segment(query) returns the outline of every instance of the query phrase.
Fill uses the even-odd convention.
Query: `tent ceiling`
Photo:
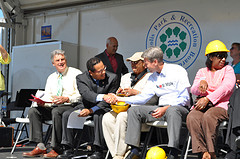
[[[85,9],[91,9],[100,7],[105,6],[114,6],[128,4],[139,3],[144,2],[155,1],[153,0],[0,0],[0,6],[3,12],[4,16],[6,20],[6,23],[1,23],[0,21],[0,26],[5,27],[12,27],[16,24],[23,24],[22,19],[27,16],[38,16],[42,13],[46,14],[46,11],[54,11],[58,10],[62,8],[66,8],[71,9],[77,7],[75,6],[80,6]],[[52,12],[53,14],[57,12]]]
[[[18,0],[19,2],[20,7],[24,14],[31,13],[38,11],[42,11],[51,9],[55,9],[59,8],[68,7],[79,5],[83,5],[88,4],[97,3],[105,1],[111,1],[109,0]]]

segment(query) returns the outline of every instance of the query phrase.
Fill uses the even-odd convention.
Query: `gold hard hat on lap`
[[[111,107],[114,112],[117,113],[123,112],[128,110],[129,106],[130,105],[126,103],[121,101],[116,102],[118,103],[112,104],[111,103]]]
[[[153,147],[148,150],[147,154],[145,159],[166,159],[167,157],[165,152],[162,148],[155,146],[157,147]]]
[[[205,52],[205,56],[206,56],[211,53],[217,52],[221,52],[225,53],[226,52],[230,52],[226,47],[226,45],[222,42],[219,40],[216,40],[209,42],[206,48]]]

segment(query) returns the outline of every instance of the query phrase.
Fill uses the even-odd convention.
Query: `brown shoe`
[[[59,154],[52,149],[49,153],[43,155],[45,156],[42,157],[47,158],[56,158],[58,155]]]
[[[24,157],[38,157],[39,156],[47,153],[46,149],[42,150],[37,146],[36,145],[35,149],[30,152],[25,152],[21,155]]]

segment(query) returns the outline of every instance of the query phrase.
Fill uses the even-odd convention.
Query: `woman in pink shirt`
[[[216,141],[218,127],[221,122],[228,119],[228,115],[227,112],[229,99],[233,91],[236,80],[233,68],[226,64],[227,52],[229,52],[226,47],[225,44],[218,40],[214,40],[207,45],[205,53],[205,56],[207,56],[206,65],[207,67],[199,69],[196,75],[193,85],[191,89],[192,94],[197,95],[199,98],[192,110],[187,117],[187,126],[191,135],[192,139],[192,153],[200,153],[200,158],[207,159],[216,158],[214,148]]]

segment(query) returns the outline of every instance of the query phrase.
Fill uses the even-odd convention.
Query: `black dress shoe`
[[[103,153],[101,152],[95,152],[90,156],[86,158],[88,159],[104,159]]]
[[[138,154],[136,154],[132,152],[130,152],[125,159],[139,159],[140,157],[140,155]]]
[[[178,158],[172,155],[170,153],[167,157],[167,159],[176,159]]]
[[[72,149],[68,149],[70,150],[66,150],[62,153],[64,154],[58,155],[57,159],[70,159],[74,156],[73,151]]]
[[[224,159],[236,159],[237,157],[237,155],[235,151],[231,151],[227,153]]]

